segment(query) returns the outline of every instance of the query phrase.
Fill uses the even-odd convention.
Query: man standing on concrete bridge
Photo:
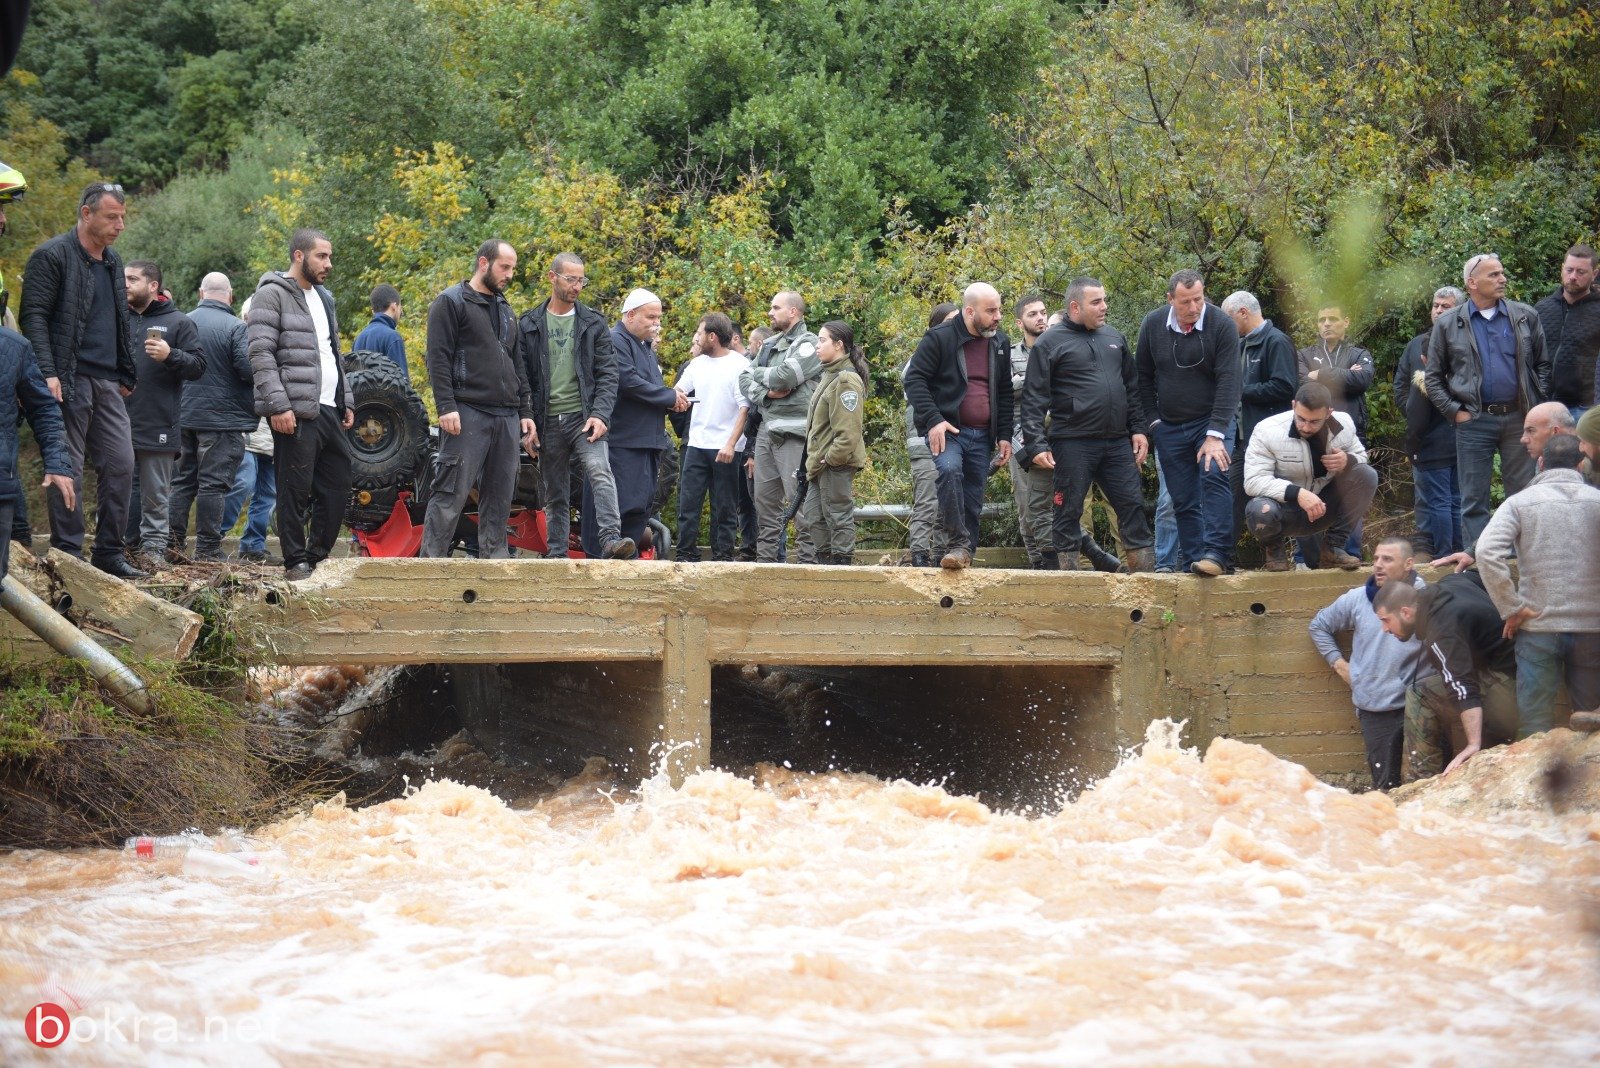
[[[432,491],[428,501],[420,556],[447,557],[467,498],[475,486],[479,487],[478,535],[481,558],[508,558],[507,523],[519,465],[519,445],[532,450],[536,441],[527,371],[520,357],[516,315],[503,295],[517,264],[516,252],[508,242],[491,238],[479,248],[472,277],[445,290],[430,305],[427,322],[426,363],[443,433]]]
[[[768,313],[773,332],[740,375],[740,388],[760,418],[754,446],[754,489],[758,528],[758,561],[772,563],[781,561],[786,534],[786,502],[793,501],[800,485],[796,477],[805,443],[810,398],[823,373],[816,353],[818,337],[805,326],[805,303],[798,292],[781,291],[773,296]],[[798,563],[816,563],[816,556],[808,527],[797,525],[795,550]]]
[[[964,291],[961,313],[929,329],[920,341],[903,376],[904,386],[918,432],[925,437],[937,471],[940,520],[949,547],[940,564],[947,569],[969,568],[979,540],[979,524],[985,488],[996,451],[1001,465],[1010,462],[1013,427],[1013,401],[1009,338],[1000,330],[1001,298],[994,286],[976,281]]]

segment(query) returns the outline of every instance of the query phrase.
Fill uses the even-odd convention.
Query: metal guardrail
[[[895,504],[857,504],[854,515],[857,521],[887,520],[891,519],[904,520],[909,519],[913,508],[909,505]],[[982,507],[981,515],[985,518],[990,518],[1004,514],[1009,510],[1007,506],[998,502],[987,502]]]

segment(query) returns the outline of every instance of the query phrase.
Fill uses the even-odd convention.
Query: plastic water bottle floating
[[[124,854],[142,859],[172,856],[180,857],[186,855],[191,849],[214,850],[216,845],[198,829],[190,829],[180,834],[160,836],[137,836],[127,839],[124,846]]]

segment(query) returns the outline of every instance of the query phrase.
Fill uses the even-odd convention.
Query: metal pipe
[[[909,505],[893,504],[857,504],[854,513],[855,519],[859,521],[870,521],[892,519],[909,519],[913,508]],[[996,502],[989,502],[982,505],[981,516],[992,517],[1003,514],[1008,510],[1006,505]]]
[[[154,713],[154,701],[143,681],[109,652],[12,577],[6,576],[0,584],[0,605],[31,631],[60,653],[85,662],[91,673],[118,701],[137,713],[147,715]]]

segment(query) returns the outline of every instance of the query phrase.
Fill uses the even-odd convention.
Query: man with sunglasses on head
[[[123,261],[111,247],[126,225],[126,196],[120,184],[96,183],[83,190],[76,227],[41,244],[29,258],[24,275],[19,318],[23,334],[30,340],[50,393],[61,403],[77,499],[58,492],[50,495],[51,546],[80,558],[86,533],[81,488],[85,460],[93,462],[98,478],[96,532],[90,559],[100,569],[124,580],[147,576],[125,559],[125,529],[130,508],[134,466],[131,425],[124,401],[136,388],[136,351],[144,339],[134,338],[128,310]]]
[[[1540,318],[1531,306],[1505,299],[1506,275],[1497,253],[1473,255],[1464,265],[1463,274],[1468,299],[1435,319],[1428,342],[1425,383],[1430,402],[1455,426],[1457,466],[1462,499],[1462,531],[1466,553],[1474,554],[1478,538],[1489,521],[1494,458],[1498,452],[1506,497],[1524,489],[1534,475],[1534,462],[1520,441],[1525,413],[1549,397],[1551,368]]]
[[[1142,407],[1150,422],[1151,438],[1178,520],[1180,568],[1204,576],[1218,576],[1226,570],[1233,551],[1233,497],[1229,473],[1240,393],[1239,336],[1236,324],[1205,298],[1203,275],[1187,268],[1172,275],[1167,286],[1168,304],[1145,315],[1136,344],[1136,363]]]

